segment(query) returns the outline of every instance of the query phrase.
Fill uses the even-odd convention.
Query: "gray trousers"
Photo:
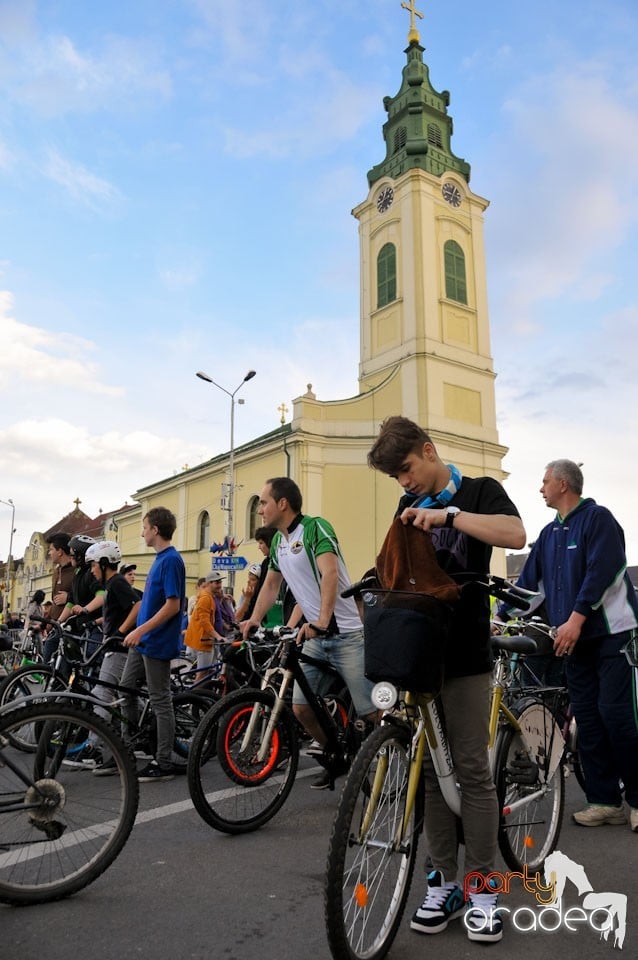
[[[113,651],[105,653],[97,679],[116,684],[120,683],[124,668],[127,662],[127,653]],[[92,688],[91,693],[96,699],[107,705],[111,703],[118,696],[118,692],[98,683]],[[110,721],[111,715],[107,709],[95,706],[95,712],[104,719]],[[99,739],[97,734],[91,733],[88,740],[92,743],[96,743]]]
[[[465,843],[464,872],[477,871],[486,874],[493,870],[496,853],[499,818],[498,802],[488,757],[490,699],[492,673],[451,679],[445,682],[441,695],[447,734],[457,779],[462,791],[462,820]],[[428,751],[424,765],[426,790],[425,807],[425,826],[433,867],[442,871],[446,882],[457,880],[458,866],[458,843],[456,818],[442,797]]]
[[[161,767],[170,767],[173,762],[173,748],[175,736],[175,723],[170,684],[170,660],[161,660],[143,655],[135,648],[131,648],[128,653],[127,660],[121,680],[123,686],[140,688],[146,682],[156,722],[157,736],[157,747],[156,760]],[[123,712],[130,729],[136,729],[139,713],[139,702],[135,696],[127,696],[123,706]]]

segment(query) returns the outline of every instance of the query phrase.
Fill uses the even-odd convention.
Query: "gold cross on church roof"
[[[410,12],[410,28],[408,36],[408,42],[420,42],[420,36],[416,27],[415,16],[423,20],[423,14],[417,10],[415,4],[417,0],[409,0],[409,2],[402,2],[401,4],[402,8]]]

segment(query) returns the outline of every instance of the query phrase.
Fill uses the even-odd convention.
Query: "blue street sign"
[[[231,556],[215,556],[212,560],[212,570],[225,570],[236,571],[245,569],[248,564],[246,557],[233,555]]]

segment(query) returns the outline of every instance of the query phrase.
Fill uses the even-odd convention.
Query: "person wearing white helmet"
[[[125,634],[135,626],[141,602],[133,588],[122,574],[118,572],[118,566],[122,558],[119,545],[113,541],[98,541],[88,546],[85,556],[86,563],[104,591],[103,618],[103,635],[105,639],[115,637],[124,639]],[[105,704],[111,703],[116,693],[104,683],[116,684],[120,682],[129,651],[121,645],[106,652],[101,665],[97,683],[92,690],[93,695]],[[94,766],[93,775],[104,776],[117,773],[117,766],[111,757],[103,757],[97,737],[93,737],[73,761],[67,761],[67,765],[78,766]],[[109,715],[106,709],[96,708],[96,712],[108,720]]]

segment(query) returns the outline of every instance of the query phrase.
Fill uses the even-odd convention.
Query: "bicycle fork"
[[[260,762],[264,762],[269,753],[272,736],[285,704],[284,698],[293,676],[292,671],[285,669],[279,690],[275,695],[275,700],[266,729],[260,743],[256,759]],[[255,733],[261,711],[261,704],[255,704],[241,743],[241,752],[247,750]],[[262,685],[262,689],[267,689],[269,680],[265,679]]]

